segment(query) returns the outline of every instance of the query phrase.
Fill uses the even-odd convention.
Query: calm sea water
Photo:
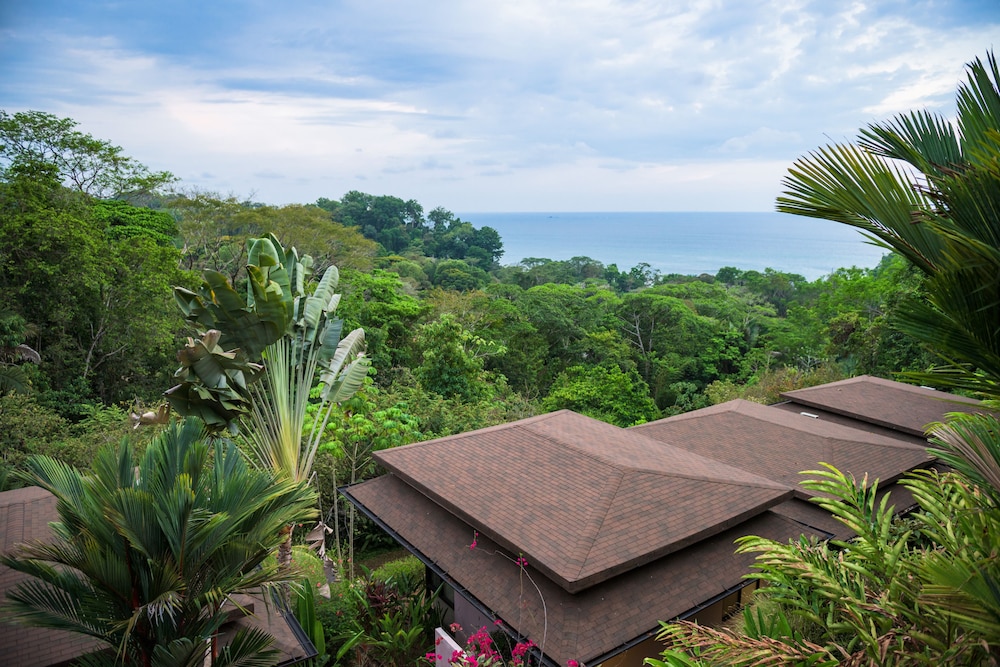
[[[458,217],[479,227],[488,226],[497,230],[502,238],[505,252],[500,262],[508,266],[529,257],[563,260],[578,256],[587,256],[625,271],[643,262],[665,274],[674,273],[693,275],[715,272],[725,266],[757,270],[768,268],[800,274],[811,281],[844,266],[875,267],[884,251],[867,243],[862,235],[853,228],[832,222],[777,213],[757,212],[748,213],[618,212],[559,213],[535,212],[495,213],[460,213]]]

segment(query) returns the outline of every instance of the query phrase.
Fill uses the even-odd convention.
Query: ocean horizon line
[[[456,213],[458,217],[478,227],[488,226],[496,230],[502,239],[504,251],[500,263],[507,266],[516,265],[527,258],[566,260],[576,257],[588,257],[608,266],[613,264],[623,271],[644,263],[662,274],[698,275],[715,273],[725,266],[762,271],[768,268],[794,274],[813,280],[842,268],[853,267],[874,268],[886,251],[871,245],[859,231],[841,223],[777,212],[704,212],[528,211],[506,213],[502,212]]]

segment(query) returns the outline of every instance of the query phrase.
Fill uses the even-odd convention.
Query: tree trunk
[[[290,524],[281,529],[281,534],[283,539],[278,549],[277,556],[277,561],[279,568],[286,569],[290,567],[292,562],[292,535],[294,526]],[[282,586],[282,594],[286,605],[290,603],[290,587],[287,583]]]

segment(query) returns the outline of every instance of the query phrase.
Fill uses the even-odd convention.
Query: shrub
[[[414,556],[410,555],[404,558],[386,563],[372,572],[372,578],[393,583],[402,595],[417,595],[424,586],[424,564]]]

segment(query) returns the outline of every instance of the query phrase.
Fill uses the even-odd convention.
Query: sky
[[[967,63],[1000,43],[1000,0],[549,0],[361,0],[353,1],[159,0],[33,0],[0,2],[0,107],[9,112],[38,110],[78,120],[80,130],[114,143],[154,170],[169,170],[182,180],[178,187],[278,205],[339,198],[350,190],[397,196],[456,211],[772,211],[784,175],[795,159],[826,143],[850,141],[864,125],[919,107],[953,117],[955,91]]]

